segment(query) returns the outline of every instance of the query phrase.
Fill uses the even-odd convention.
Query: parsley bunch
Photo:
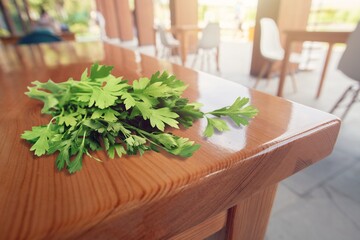
[[[79,81],[70,78],[66,82],[56,83],[50,80],[44,83],[35,81],[26,94],[30,97],[44,102],[42,113],[51,115],[52,119],[47,125],[35,126],[30,131],[26,131],[20,136],[32,144],[31,150],[38,156],[59,152],[55,164],[60,171],[66,167],[71,174],[82,169],[83,154],[85,154],[98,161],[102,161],[90,154],[91,151],[105,149],[110,159],[124,154],[135,155],[139,153],[142,155],[145,151],[162,149],[172,154],[186,158],[191,156],[200,146],[187,138],[180,137],[165,131],[165,127],[179,128],[179,124],[186,128],[190,127],[195,120],[206,117],[208,123],[203,135],[207,137],[213,136],[214,130],[224,131],[229,129],[227,123],[219,117],[228,116],[239,126],[248,124],[248,120],[257,114],[257,109],[251,106],[245,106],[249,102],[249,98],[238,98],[231,106],[222,108],[205,114],[199,109],[201,105],[197,103],[189,103],[188,99],[180,97],[187,86],[181,81],[165,72],[161,74],[157,72],[150,78],[142,78],[133,81],[132,85],[122,78],[111,75],[112,66],[93,64],[90,69],[90,75],[87,68],[83,73]]]

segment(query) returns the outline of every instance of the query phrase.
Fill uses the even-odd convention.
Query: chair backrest
[[[278,28],[274,20],[270,18],[262,18],[260,21],[260,50],[263,57],[271,59],[274,58],[278,57],[282,58],[284,54],[284,50],[281,45],[280,37],[280,33]]]
[[[167,47],[171,47],[171,43],[175,43],[173,42],[177,41],[170,32],[167,32],[165,28],[161,25],[160,24],[157,28],[159,33],[161,44]]]
[[[204,49],[209,49],[218,47],[220,43],[220,27],[218,23],[209,23],[204,29],[202,32],[202,35],[199,41],[198,47]]]
[[[351,33],[347,42],[346,48],[340,60],[337,68],[350,78],[351,78],[355,80],[360,81],[360,69],[359,65],[360,59],[360,21],[357,26],[353,32]]]
[[[20,40],[16,43],[20,45],[25,44],[37,44],[42,43],[59,42],[63,40],[59,37],[55,35],[50,32],[46,31],[35,31],[26,35],[20,39]]]
[[[158,30],[160,38],[161,43],[166,46],[168,45],[168,44],[165,28],[162,26],[158,26]]]
[[[95,20],[98,25],[100,29],[100,35],[102,40],[108,39],[106,32],[106,22],[104,17],[102,13],[98,11],[94,11],[93,10],[92,15],[95,19]]]

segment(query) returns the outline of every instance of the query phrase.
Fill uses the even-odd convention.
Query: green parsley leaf
[[[138,80],[134,80],[133,83],[133,88],[135,93],[140,92],[145,89],[148,85],[150,81],[150,79],[146,78],[141,78]]]
[[[213,115],[217,117],[226,116],[230,117],[238,126],[243,125],[248,125],[248,120],[254,117],[258,114],[258,110],[255,108],[251,106],[243,107],[249,102],[249,98],[237,98],[233,104],[231,106],[222,108],[208,113]]]
[[[122,78],[115,78],[114,76],[110,76],[105,79],[107,80],[102,83],[106,85],[102,87],[105,92],[111,93],[110,94],[113,96],[120,96],[124,93],[122,90],[129,87],[129,85],[125,82],[127,81],[123,81]]]
[[[114,97],[110,92],[106,91],[105,91],[99,87],[94,87],[93,90],[93,92],[90,98],[89,105],[89,107],[93,106],[95,103],[95,106],[101,109],[104,109],[113,105],[117,99],[115,95]]]
[[[205,137],[211,137],[214,133],[214,129],[215,129],[221,132],[224,131],[229,130],[229,128],[227,124],[224,120],[220,119],[211,118],[207,118],[208,124],[203,134],[204,134]]]
[[[151,112],[150,119],[150,123],[152,127],[155,127],[156,126],[159,130],[164,131],[165,125],[166,124],[174,128],[178,128],[178,121],[174,120],[179,117],[179,115],[173,112],[168,108],[161,108],[159,109],[153,109]]]
[[[32,142],[38,139],[40,136],[45,135],[47,134],[48,130],[46,126],[36,126],[32,127],[32,130],[25,131],[21,136],[21,138],[29,141]]]
[[[175,137],[176,144],[177,146],[176,148],[166,149],[165,150],[172,154],[187,158],[192,156],[194,152],[200,148],[200,146],[199,144],[195,144],[194,141],[189,141],[189,138]]]
[[[77,122],[77,120],[74,116],[76,115],[74,114],[69,114],[67,115],[59,116],[59,123],[60,125],[65,124],[67,126],[75,126]]]
[[[30,150],[31,151],[35,151],[35,155],[40,156],[46,153],[46,152],[49,148],[48,137],[47,135],[41,135],[38,139],[33,145]]]
[[[109,76],[113,68],[113,66],[106,66],[104,65],[102,66],[97,63],[96,63],[92,65],[90,72],[90,79],[93,80],[100,78],[103,78]]]
[[[117,116],[121,115],[120,114],[120,113],[110,108],[106,108],[108,109],[98,109],[94,111],[91,117],[91,119],[102,119],[108,122],[116,122],[117,120]]]
[[[231,106],[221,108],[207,113],[208,115],[212,115],[218,117],[227,116],[231,118],[235,123],[238,126],[244,125],[245,126],[249,124],[249,119],[253,118],[258,114],[258,110],[252,106],[244,106],[249,103],[249,98],[240,98],[239,96]],[[209,137],[214,134],[214,128],[221,132],[224,131],[229,130],[228,126],[227,126],[226,122],[220,119],[209,118],[207,117],[208,122],[207,126],[204,131],[204,136]]]
[[[125,101],[124,102],[126,110],[128,110],[136,105],[136,101],[135,100],[130,93],[126,92],[124,94],[123,92],[121,99]]]

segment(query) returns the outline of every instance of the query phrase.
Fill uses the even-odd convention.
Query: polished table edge
[[[226,168],[215,172],[184,188],[164,198],[148,202],[137,208],[124,210],[115,210],[108,217],[85,231],[74,233],[71,237],[82,239],[86,239],[91,237],[98,238],[106,237],[109,231],[121,238],[126,239],[153,238],[150,236],[156,236],[160,239],[168,239],[188,229],[225,210],[229,210],[236,205],[241,205],[243,201],[261,191],[265,191],[286,178],[305,168],[329,155],[332,151],[340,128],[340,120],[335,118],[320,126],[287,138],[244,158],[241,152],[233,154],[234,163]],[[298,151],[318,145],[318,151],[315,158],[312,154],[304,152],[300,157]],[[139,213],[147,216],[146,221],[149,229],[143,228]],[[323,150],[321,141],[325,136],[331,142]],[[252,170],[243,176],[243,165],[248,165]],[[263,184],[259,185],[255,180],[260,177],[267,179]],[[212,196],[211,201],[205,200],[204,196]],[[166,231],[170,223],[173,231]],[[272,172],[262,169],[267,169],[270,167],[274,168]],[[257,188],[255,192],[246,190]],[[138,224],[127,224],[130,222]],[[273,162],[277,163],[274,167]],[[222,196],[226,196],[225,200]]]

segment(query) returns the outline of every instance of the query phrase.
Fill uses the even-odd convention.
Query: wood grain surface
[[[0,168],[0,239],[169,239],[229,209],[249,197],[274,185],[287,177],[325,157],[332,151],[340,126],[340,121],[332,115],[276,97],[265,94],[208,74],[198,72],[125,49],[99,43],[85,43],[63,42],[58,44],[0,48]],[[50,116],[40,115],[42,104],[23,95],[33,80],[46,81],[50,78],[57,83],[72,77],[78,79],[85,68],[95,61],[115,65],[114,74],[123,76],[130,81],[141,76],[148,76],[157,71],[167,70],[190,85],[185,92],[185,97],[204,104],[203,111],[229,105],[239,96],[249,97],[260,113],[247,127],[239,128],[231,125],[231,130],[206,139],[201,136],[207,122],[200,120],[191,128],[175,130],[174,133],[195,140],[201,147],[191,158],[183,159],[164,153],[149,152],[141,156],[132,156],[108,161],[103,151],[96,152],[95,156],[105,161],[101,163],[85,157],[82,171],[73,175],[57,171],[54,166],[55,156],[35,157],[30,150],[30,145],[19,137],[21,133],[35,125],[48,123]]]
[[[170,238],[170,240],[179,240],[200,239],[204,239],[212,235],[220,230],[225,226],[227,218],[227,211],[224,211],[214,216],[195,226],[181,233],[180,234]]]
[[[227,238],[228,240],[247,239],[256,240],[260,240],[264,239],[268,222],[270,215],[277,187],[277,184],[268,187],[263,190],[256,193],[242,201],[238,204],[229,210],[229,220],[227,224],[228,231]]]

